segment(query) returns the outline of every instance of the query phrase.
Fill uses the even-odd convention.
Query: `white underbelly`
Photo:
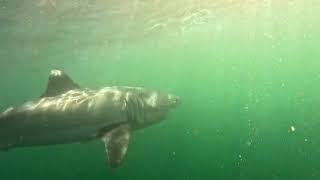
[[[82,142],[94,139],[98,137],[101,130],[110,126],[122,123],[122,121],[116,121],[112,119],[98,118],[88,117],[74,117],[66,116],[69,118],[61,119],[56,119],[48,117],[42,119],[37,116],[24,119],[13,120],[10,123],[0,124],[0,149],[6,147],[11,148],[11,147],[34,146],[61,144]]]
[[[53,128],[48,127],[40,128],[33,128],[27,127],[25,128],[21,127],[17,128],[11,127],[1,127],[0,138],[0,148],[6,146],[10,147],[31,146],[36,146],[47,145],[72,143],[77,142],[81,142],[96,138],[99,131],[104,125],[99,126],[97,125],[95,126],[80,126],[69,128],[63,127],[59,128],[56,126]]]

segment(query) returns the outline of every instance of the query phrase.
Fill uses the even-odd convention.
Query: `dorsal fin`
[[[49,97],[56,96],[60,94],[64,93],[70,90],[80,88],[78,84],[74,83],[74,81],[66,74],[63,71],[55,69],[53,70],[51,70],[48,80],[48,82],[47,87],[45,91],[42,95],[41,97]]]

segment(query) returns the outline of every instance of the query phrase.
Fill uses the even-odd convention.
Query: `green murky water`
[[[162,0],[134,0],[130,1],[104,0],[28,0],[21,2],[17,0],[0,0],[0,105],[1,109],[39,96],[44,91],[49,70],[55,68],[63,69],[77,82],[83,86],[92,88],[113,85],[138,86],[170,92],[181,96],[183,104],[166,120],[159,124],[134,133],[124,165],[116,170],[108,169],[105,164],[104,145],[99,141],[82,144],[74,144],[35,148],[22,148],[0,154],[0,179],[81,179],[184,180],[234,179],[245,180],[255,179],[268,180],[288,180],[301,179],[316,180],[320,178],[320,139],[318,134],[320,130],[320,61],[320,52],[318,47],[320,27],[319,18],[320,3],[316,0],[267,0],[263,1],[253,0],[178,0],[174,1]]]

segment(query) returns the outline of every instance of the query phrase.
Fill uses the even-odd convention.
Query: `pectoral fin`
[[[115,168],[121,165],[122,162],[126,154],[129,142],[130,136],[130,130],[129,125],[122,125],[109,131],[105,134],[104,135],[102,139],[105,144],[105,146],[108,158],[108,163],[111,168]]]

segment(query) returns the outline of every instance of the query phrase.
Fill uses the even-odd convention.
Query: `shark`
[[[46,89],[42,95],[34,99],[15,106],[9,107],[0,114],[0,149],[5,151],[21,147],[34,147],[50,145],[78,143],[86,142],[99,139],[105,144],[106,157],[109,167],[114,168],[119,167],[122,163],[126,155],[131,135],[133,131],[151,126],[164,120],[172,109],[174,109],[181,101],[179,97],[175,95],[146,89],[139,87],[117,86],[104,87],[98,89],[82,88],[76,83],[64,72],[58,69],[53,69],[50,72]]]

